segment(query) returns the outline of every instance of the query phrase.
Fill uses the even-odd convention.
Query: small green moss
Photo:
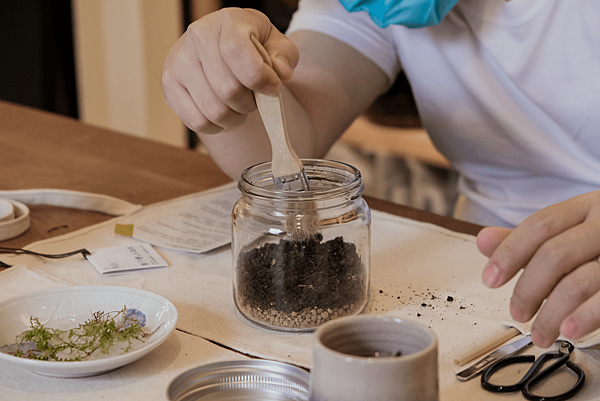
[[[13,354],[16,356],[41,360],[64,361],[80,361],[89,357],[98,350],[107,355],[115,344],[125,343],[122,349],[125,353],[132,349],[133,341],[142,341],[154,333],[145,332],[135,319],[130,319],[126,316],[127,308],[123,307],[121,311],[106,312],[100,311],[93,313],[92,318],[75,328],[65,330],[46,328],[37,317],[30,317],[30,328],[17,336],[17,342],[19,346],[27,342],[32,342],[36,343],[36,349],[24,352],[20,349]],[[67,352],[68,357],[58,355]]]

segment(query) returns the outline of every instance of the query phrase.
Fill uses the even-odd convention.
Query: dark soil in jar
[[[353,313],[364,305],[367,275],[354,244],[347,242],[341,237],[323,242],[321,234],[316,234],[305,240],[282,240],[278,243],[271,243],[240,253],[237,264],[237,295],[240,306],[250,309],[250,315],[271,325],[291,327],[312,327],[332,318]]]

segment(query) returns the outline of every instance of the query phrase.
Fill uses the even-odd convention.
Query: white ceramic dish
[[[124,306],[142,311],[146,316],[146,329],[150,332],[157,331],[143,342],[135,341],[132,349],[127,352],[118,350],[107,355],[97,351],[87,360],[73,362],[44,361],[17,357],[0,352],[0,360],[8,362],[42,375],[61,377],[80,377],[101,374],[130,363],[146,355],[165,341],[175,328],[178,316],[177,311],[173,304],[161,296],[142,290],[123,287],[99,286],[82,286],[50,289],[15,297],[0,303],[0,345],[13,344],[17,335],[30,328],[30,317],[37,317],[45,327],[63,329],[73,328],[91,318],[93,313],[99,311],[119,311]]]
[[[0,222],[2,222],[9,221],[14,219],[14,209],[13,204],[8,201],[9,200],[0,199]]]

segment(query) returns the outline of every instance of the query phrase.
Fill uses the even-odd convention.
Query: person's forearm
[[[263,161],[269,160],[271,152],[270,145],[259,115],[257,111],[249,114],[246,122],[241,126],[225,130],[217,135],[202,134],[198,134],[200,139],[212,158],[223,171],[230,177],[235,180],[239,179],[241,173],[245,168]]]

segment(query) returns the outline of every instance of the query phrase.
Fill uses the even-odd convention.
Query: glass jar
[[[356,168],[340,162],[321,160],[302,160],[310,187],[310,191],[284,191],[277,188],[273,182],[270,162],[253,166],[244,171],[238,185],[243,195],[233,208],[232,256],[234,272],[233,283],[235,305],[243,317],[260,326],[282,331],[311,331],[321,324],[334,318],[361,313],[368,301],[370,282],[370,229],[371,215],[367,203],[362,197],[364,189],[360,173]]]

